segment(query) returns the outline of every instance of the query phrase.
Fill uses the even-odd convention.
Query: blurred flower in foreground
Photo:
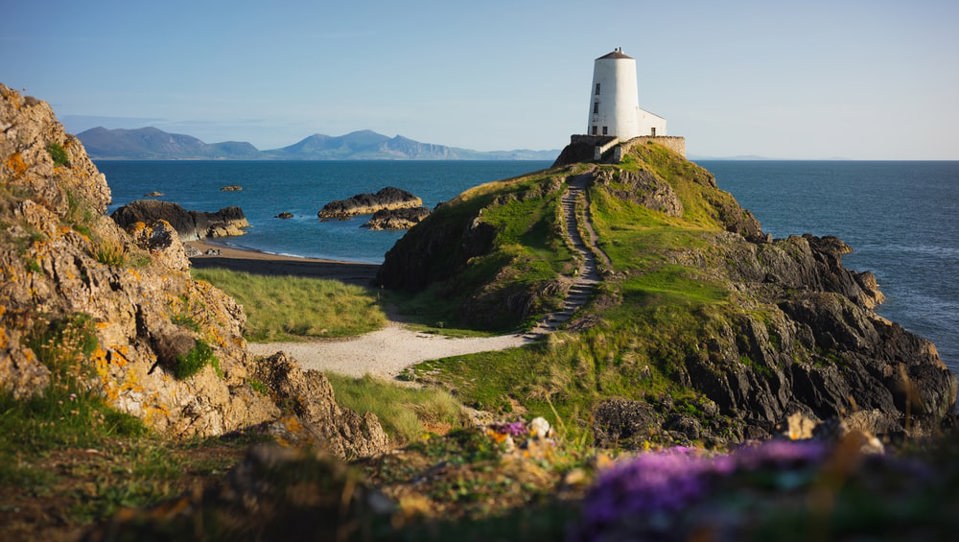
[[[664,451],[644,453],[632,459],[618,464],[601,474],[584,500],[581,521],[570,537],[570,541],[616,540],[620,531],[632,531],[632,526],[642,524],[644,531],[666,526],[669,514],[678,512],[707,497],[717,481],[734,474],[765,468],[785,470],[802,468],[821,463],[826,456],[827,448],[819,442],[798,442],[770,441],[757,446],[745,447],[727,455],[708,456],[704,452],[684,447],[671,448]]]

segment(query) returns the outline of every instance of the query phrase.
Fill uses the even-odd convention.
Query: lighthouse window
[[[602,131],[603,136],[608,135],[608,128],[607,126],[603,126]]]
[[[591,127],[592,135],[597,135],[597,127],[598,126],[594,125]]]
[[[596,83],[595,88],[595,95],[600,95],[600,83]]]
[[[593,107],[593,114],[598,114],[599,106],[599,102],[594,102]]]

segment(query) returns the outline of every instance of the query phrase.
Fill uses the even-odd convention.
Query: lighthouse
[[[590,100],[590,109],[587,133],[594,136],[612,136],[624,141],[641,136],[666,136],[666,120],[639,107],[636,63],[635,59],[623,53],[621,47],[615,50],[595,60]]]

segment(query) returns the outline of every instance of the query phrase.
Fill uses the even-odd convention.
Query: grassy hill
[[[718,189],[712,174],[665,148],[649,142],[632,148],[620,163],[574,163],[474,188],[445,204],[399,241],[386,257],[377,280],[386,287],[409,292],[439,320],[460,326],[504,331],[527,328],[560,305],[577,266],[558,204],[571,181],[588,177],[588,205],[578,223],[590,222],[610,263],[595,297],[568,322],[566,329],[531,347],[426,362],[415,369],[416,377],[451,388],[469,404],[503,414],[530,412],[580,429],[585,437],[610,445],[633,447],[648,441],[722,445],[771,434],[794,411],[822,419],[859,412],[870,414],[876,433],[919,434],[935,429],[954,403],[955,383],[929,343],[878,317],[871,309],[882,299],[871,274],[844,270],[840,257],[850,249],[838,239],[807,236],[773,240],[763,234],[757,221],[728,194]]]

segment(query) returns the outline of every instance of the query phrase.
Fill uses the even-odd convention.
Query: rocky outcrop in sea
[[[137,200],[115,210],[110,216],[123,228],[127,228],[136,223],[162,220],[170,223],[184,241],[198,240],[209,238],[243,235],[249,224],[242,210],[236,206],[227,207],[215,212],[207,212],[187,210],[175,203],[156,200]]]
[[[0,280],[0,388],[18,399],[41,395],[53,386],[76,385],[78,391],[94,393],[115,409],[137,417],[161,434],[179,437],[207,437],[256,426],[268,432],[282,432],[289,441],[324,447],[344,457],[377,453],[387,449],[386,437],[375,416],[359,416],[336,405],[328,382],[321,373],[304,372],[290,359],[258,360],[248,353],[242,332],[246,321],[242,306],[210,284],[192,280],[180,236],[168,218],[182,224],[188,235],[211,230],[210,219],[187,213],[150,215],[123,212],[123,227],[104,213],[110,200],[110,189],[76,138],[66,134],[48,104],[0,85]],[[227,229],[243,218],[241,213],[228,212],[219,214]],[[175,209],[168,203],[151,201],[134,208]]]
[[[371,215],[382,210],[394,210],[421,207],[423,203],[421,199],[407,191],[393,187],[386,187],[373,194],[368,193],[358,194],[344,200],[335,200],[328,203],[318,212],[318,218],[326,220],[334,219],[341,220],[360,215]]]
[[[406,230],[416,225],[429,215],[429,210],[425,207],[412,207],[414,208],[392,209],[386,209],[377,211],[363,227],[372,230]]]

